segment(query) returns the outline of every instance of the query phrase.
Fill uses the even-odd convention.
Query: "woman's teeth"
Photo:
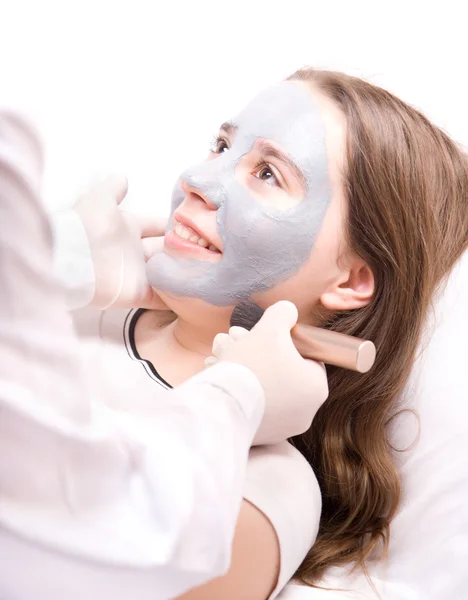
[[[216,247],[200,236],[191,228],[178,222],[174,230],[175,234],[182,238],[214,252],[220,252]]]

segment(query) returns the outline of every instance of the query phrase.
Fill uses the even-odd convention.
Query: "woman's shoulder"
[[[244,498],[258,508],[270,520],[278,537],[281,555],[281,572],[277,590],[281,589],[294,574],[315,541],[318,532],[321,510],[321,495],[319,485],[312,469],[300,452],[287,442],[270,446],[253,447],[250,451],[244,490]]]
[[[281,443],[272,445],[258,446],[251,448],[249,455],[249,465],[247,477],[254,477],[258,474],[264,477],[273,476],[276,480],[279,475],[285,478],[283,481],[295,482],[302,486],[312,487],[314,491],[318,491],[318,484],[312,469],[309,464],[303,456],[291,443],[285,441]]]

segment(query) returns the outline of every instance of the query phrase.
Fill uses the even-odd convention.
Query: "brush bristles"
[[[251,330],[261,318],[264,312],[264,310],[254,303],[249,301],[244,301],[236,306],[231,316],[230,323],[231,326],[237,326],[242,327],[248,330]]]

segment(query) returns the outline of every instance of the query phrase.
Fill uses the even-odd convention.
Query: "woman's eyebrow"
[[[225,132],[228,135],[232,133],[236,130],[238,126],[234,122],[230,121],[227,121],[221,125],[220,130]]]
[[[304,187],[306,187],[306,180],[304,175],[299,167],[295,161],[287,154],[279,150],[270,144],[266,141],[261,140],[258,145],[260,151],[265,158],[270,157],[275,158],[284,164],[293,171],[295,175]]]

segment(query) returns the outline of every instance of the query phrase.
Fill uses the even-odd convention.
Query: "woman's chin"
[[[186,296],[180,296],[154,288],[161,299],[167,307],[167,309],[172,311],[185,320],[190,321],[199,321],[203,318],[211,318],[215,314],[229,319],[234,306],[226,307],[220,307],[209,303],[199,298]]]
[[[174,302],[177,302],[178,297],[170,294],[166,292],[160,290],[155,287],[153,287],[161,301],[166,305],[168,311],[169,310],[173,310],[172,306]]]

